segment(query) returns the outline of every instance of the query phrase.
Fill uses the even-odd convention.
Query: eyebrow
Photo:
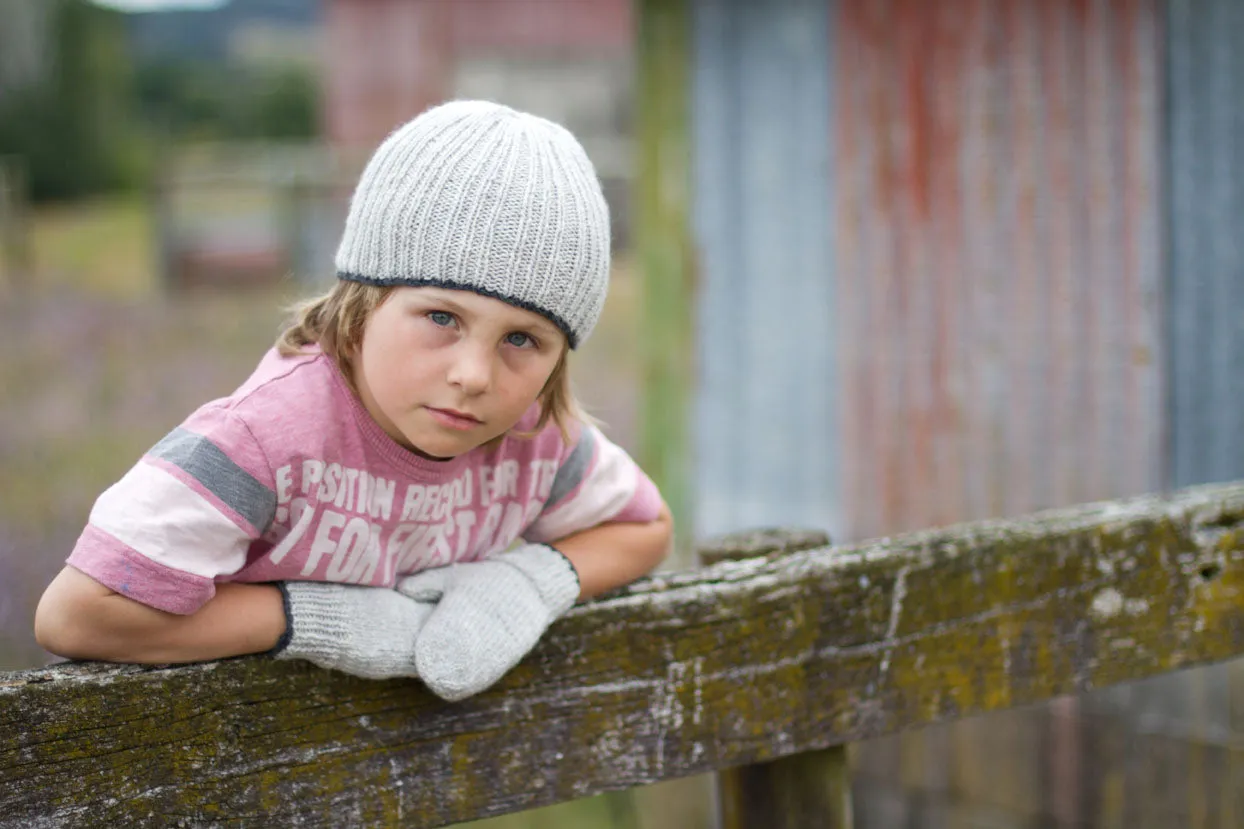
[[[531,329],[545,339],[553,337],[560,333],[560,330],[542,317],[538,317],[529,324],[522,327]]]

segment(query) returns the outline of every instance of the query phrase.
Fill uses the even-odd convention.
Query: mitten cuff
[[[528,544],[512,552],[502,554],[497,558],[514,566],[530,579],[549,608],[558,616],[570,609],[578,598],[581,588],[577,572],[568,558],[558,550],[546,544]]]
[[[293,632],[293,618],[289,593],[286,583],[282,581],[273,584],[280,591],[285,622],[285,628],[274,647],[266,655],[275,657],[287,648],[291,640]]]
[[[313,661],[320,657],[332,657],[340,652],[343,637],[347,632],[341,585],[310,582],[286,583],[283,588],[287,626],[285,646],[275,654],[278,659],[307,659]]]

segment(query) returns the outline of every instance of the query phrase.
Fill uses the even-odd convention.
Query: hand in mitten
[[[572,607],[580,592],[578,575],[565,555],[545,545],[531,544],[487,559],[432,569],[403,579],[397,587],[402,594],[426,602],[436,602],[435,608],[415,641],[415,660],[418,676],[440,697],[455,701],[489,688],[532,649],[550,624]]]
[[[415,639],[434,608],[430,605],[415,601],[389,588],[298,581],[278,583],[283,595],[286,618],[286,633],[272,652],[276,659],[304,659],[324,668],[338,670],[357,676],[372,679],[415,676]]]

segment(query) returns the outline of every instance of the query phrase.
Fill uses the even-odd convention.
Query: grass
[[[39,208],[31,213],[30,241],[35,277],[41,288],[76,288],[107,296],[136,297],[149,294],[158,288],[155,263],[153,227],[149,201],[137,195],[105,197],[75,204]]]

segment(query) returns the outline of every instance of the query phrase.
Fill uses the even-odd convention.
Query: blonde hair
[[[276,347],[281,356],[292,356],[304,352],[307,347],[316,345],[333,360],[357,395],[351,359],[361,345],[366,324],[370,314],[388,298],[394,289],[351,281],[341,280],[327,293],[304,301],[290,307],[291,321],[277,338]],[[540,417],[531,432],[513,432],[520,437],[533,437],[551,421],[558,429],[564,441],[570,443],[570,428],[573,423],[590,424],[596,423],[582,408],[574,396],[569,377],[567,343],[563,348],[558,362],[537,399],[541,406]]]

